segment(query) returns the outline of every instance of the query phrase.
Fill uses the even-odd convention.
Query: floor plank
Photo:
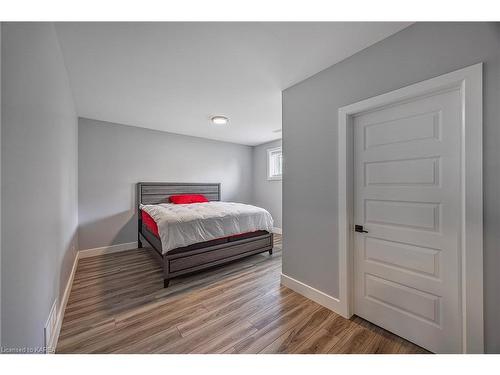
[[[426,353],[423,349],[358,317],[347,320],[285,287],[280,285],[282,236],[276,234],[274,255],[260,254],[203,272],[173,279],[168,289],[163,288],[162,272],[148,248],[81,259],[78,265],[67,306],[56,352],[61,353]]]

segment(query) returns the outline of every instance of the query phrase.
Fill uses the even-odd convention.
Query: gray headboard
[[[169,197],[173,195],[186,194],[202,194],[206,196],[209,201],[220,201],[220,183],[179,183],[157,182],[139,182],[137,185],[137,207],[141,204],[150,204],[169,203]]]

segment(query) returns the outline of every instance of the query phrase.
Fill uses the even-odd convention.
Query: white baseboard
[[[274,232],[272,233],[281,234],[282,234],[282,228],[274,227],[273,227],[272,231]]]
[[[57,334],[56,333],[56,329],[58,324],[59,298],[57,297],[53,303],[46,322],[44,326],[44,345],[46,353],[51,353],[55,352],[55,346],[56,342],[55,342]]]
[[[126,243],[98,248],[88,249],[77,251],[69,278],[64,291],[60,306],[58,307],[56,324],[52,335],[47,342],[49,342],[47,350],[48,353],[53,353],[57,345],[58,340],[64,316],[65,309],[67,304],[73,283],[79,259],[91,257],[99,255],[107,254],[136,249],[138,245],[136,241],[130,243]]]
[[[69,277],[62,297],[60,306],[58,306],[57,317],[54,331],[52,337],[48,339],[47,353],[51,354],[55,353],[56,348],[64,316],[65,309],[68,301],[77,267],[80,256],[80,254],[77,250],[71,272]]]
[[[137,249],[138,245],[137,241],[134,242],[126,243],[96,248],[80,250],[79,253],[79,258],[81,259],[100,255],[132,250]]]
[[[305,297],[312,300],[317,303],[338,314],[343,316],[342,311],[341,303],[339,299],[335,297],[329,295],[310,286],[288,276],[281,273],[281,284],[291,289]]]

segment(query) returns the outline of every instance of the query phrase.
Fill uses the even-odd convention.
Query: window
[[[282,180],[283,159],[282,150],[281,146],[276,148],[268,149],[267,152],[267,162],[268,180]]]

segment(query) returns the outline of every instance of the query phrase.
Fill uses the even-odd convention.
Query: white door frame
[[[462,219],[461,243],[462,317],[462,349],[464,353],[484,353],[483,295],[483,201],[482,178],[482,62],[474,65],[340,108],[338,124],[338,226],[339,272],[339,290],[340,314],[349,319],[353,314],[353,250],[354,246],[353,231],[353,160],[354,152],[352,122],[353,115],[372,110],[395,103],[400,103],[413,98],[455,88],[460,90],[464,110],[462,116],[461,175],[461,204]]]

